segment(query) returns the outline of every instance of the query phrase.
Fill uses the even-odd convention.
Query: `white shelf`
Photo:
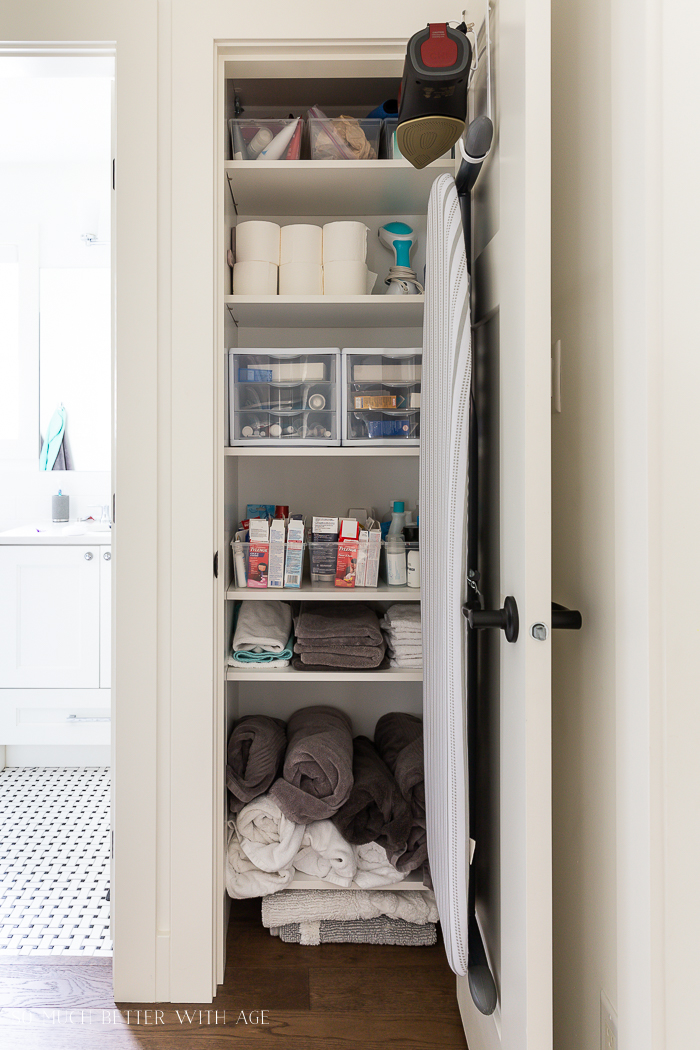
[[[391,600],[404,601],[408,600],[419,601],[421,597],[421,589],[407,586],[390,586],[381,580],[376,588],[365,587],[345,588],[335,587],[334,583],[312,585],[309,580],[304,580],[300,588],[239,588],[232,586],[227,589],[226,596],[228,600],[270,600],[364,601],[376,600],[383,601]]]
[[[395,447],[376,446],[369,443],[363,446],[322,446],[317,448],[308,446],[294,447],[278,447],[273,444],[263,445],[250,444],[245,446],[227,447],[223,450],[226,456],[249,457],[320,457],[337,456],[342,458],[359,456],[366,457],[418,457],[420,450],[418,446]]]
[[[302,297],[283,295],[253,296],[230,295],[223,298],[235,322],[241,327],[276,328],[372,328],[421,327],[423,320],[424,295],[403,296],[378,294],[372,295],[324,296],[320,295]]]
[[[291,666],[275,671],[246,671],[228,666],[226,676],[227,681],[283,681],[358,682],[378,682],[395,681],[399,682],[422,681],[422,670],[409,670],[394,668],[369,671],[337,670],[305,671],[297,671]]]
[[[335,215],[384,215],[425,213],[430,191],[435,179],[444,172],[455,173],[454,159],[439,160],[421,170],[414,169],[405,159],[394,160],[336,161],[226,161],[225,170],[239,216],[260,215],[290,216]]]
[[[353,883],[348,887],[339,887],[327,881],[313,877],[297,870],[292,880],[285,888],[291,890],[306,890],[310,889],[333,890],[341,889],[359,890],[363,888]],[[421,891],[427,888],[423,885],[423,877],[421,871],[413,871],[408,874],[404,880],[376,888],[382,891]]]

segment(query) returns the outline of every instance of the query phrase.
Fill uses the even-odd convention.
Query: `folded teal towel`
[[[293,654],[293,633],[287,641],[285,649],[278,653],[262,652],[254,652],[242,650],[238,651],[232,653],[232,661],[236,663],[241,663],[245,664],[254,663],[277,663],[281,661],[289,662],[292,658]]]

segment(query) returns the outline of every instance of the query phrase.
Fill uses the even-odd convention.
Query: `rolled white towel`
[[[352,846],[344,839],[333,823],[329,820],[311,822],[305,827],[300,849],[294,859],[294,867],[305,873],[343,887],[349,886],[352,882],[356,871],[356,864]]]
[[[374,841],[366,844],[353,847],[357,868],[355,883],[363,889],[367,890],[389,885],[402,881],[405,877],[405,873],[399,873],[389,860],[386,849]]]
[[[271,873],[262,871],[243,853],[235,831],[229,842],[227,850],[226,879],[226,888],[230,897],[237,899],[245,899],[255,897],[264,897],[283,889],[291,882],[295,869],[291,867]]]
[[[266,795],[262,795],[245,806],[236,818],[236,828],[242,851],[257,868],[268,873],[281,872],[289,868],[294,871],[294,859],[302,843],[305,826],[288,820],[274,801]]]

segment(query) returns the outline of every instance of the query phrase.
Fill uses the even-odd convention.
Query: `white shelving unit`
[[[441,172],[454,172],[454,161],[450,159],[437,161],[418,172],[404,159],[394,160],[338,161],[328,160],[270,161],[229,161],[224,164],[229,188],[239,216],[258,215],[269,210],[271,200],[282,200],[288,214],[320,215],[335,214],[348,216],[413,212],[423,210],[433,181]]]
[[[424,296],[386,296],[381,283],[392,261],[375,234],[380,225],[398,218],[413,226],[418,241],[412,262],[422,280],[427,202],[432,182],[444,171],[455,172],[454,160],[442,160],[418,172],[404,161],[231,161],[225,132],[220,143],[220,257],[217,296],[219,347],[265,352],[266,348],[341,347],[411,348],[422,344]],[[244,714],[263,713],[287,719],[293,711],[308,704],[331,703],[351,716],[354,734],[372,735],[378,718],[393,710],[422,713],[422,669],[267,671],[233,667],[228,664],[235,600],[367,602],[380,614],[395,602],[420,602],[421,590],[380,584],[375,588],[344,589],[304,585],[298,590],[247,589],[234,587],[230,539],[248,503],[282,503],[309,519],[314,514],[346,515],[350,507],[374,507],[381,518],[396,498],[414,510],[418,501],[419,449],[415,447],[330,446],[326,447],[223,446],[223,351],[219,368],[219,530],[218,633],[222,669],[220,695],[221,825],[226,827],[225,746],[233,722]],[[380,275],[372,295],[335,297],[234,296],[226,257],[233,226],[247,218],[267,218],[277,222],[326,222],[348,217],[364,220],[370,229],[368,267]],[[325,63],[306,62],[294,100],[284,98],[279,104],[299,111],[332,96],[345,114],[348,97],[364,106],[363,90],[368,98],[390,97],[402,72],[403,52],[392,58],[349,62],[346,85]],[[249,116],[263,115],[274,89],[275,70],[255,61],[247,74],[232,60],[224,66],[227,81],[220,95],[230,109],[234,82]],[[291,888],[334,889],[333,884],[297,873]],[[415,891],[423,889],[422,874],[416,873],[386,889]],[[256,102],[256,79],[268,76]],[[227,912],[222,904],[222,926]]]
[[[390,296],[373,294],[369,295],[330,296],[318,295],[305,297],[282,295],[258,296],[226,295],[225,302],[232,318],[239,327],[252,328],[329,328],[334,329],[357,328],[368,329],[422,326],[424,295]]]

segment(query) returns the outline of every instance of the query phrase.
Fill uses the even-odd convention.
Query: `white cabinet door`
[[[103,547],[99,550],[100,568],[100,689],[111,689],[111,602],[112,556],[111,549]]]
[[[100,587],[100,546],[31,546],[7,545],[0,547],[0,688],[98,688],[100,679],[99,653]]]
[[[477,843],[472,868],[476,883],[477,913],[499,993],[497,1014],[485,1018],[474,1006],[466,978],[458,979],[458,994],[470,1050],[552,1050],[551,722],[550,429],[550,0],[490,0],[490,63],[482,46],[472,103],[472,117],[493,110],[495,144],[475,187],[472,217],[474,250],[472,316],[480,432],[480,584],[488,608],[502,608],[505,596],[516,597],[521,628],[516,643],[509,643],[502,632],[480,631],[479,789],[472,833]],[[531,636],[531,626],[540,622],[550,628],[544,641]],[[485,91],[489,69],[493,78],[490,92]],[[487,35],[480,26],[480,43]]]

